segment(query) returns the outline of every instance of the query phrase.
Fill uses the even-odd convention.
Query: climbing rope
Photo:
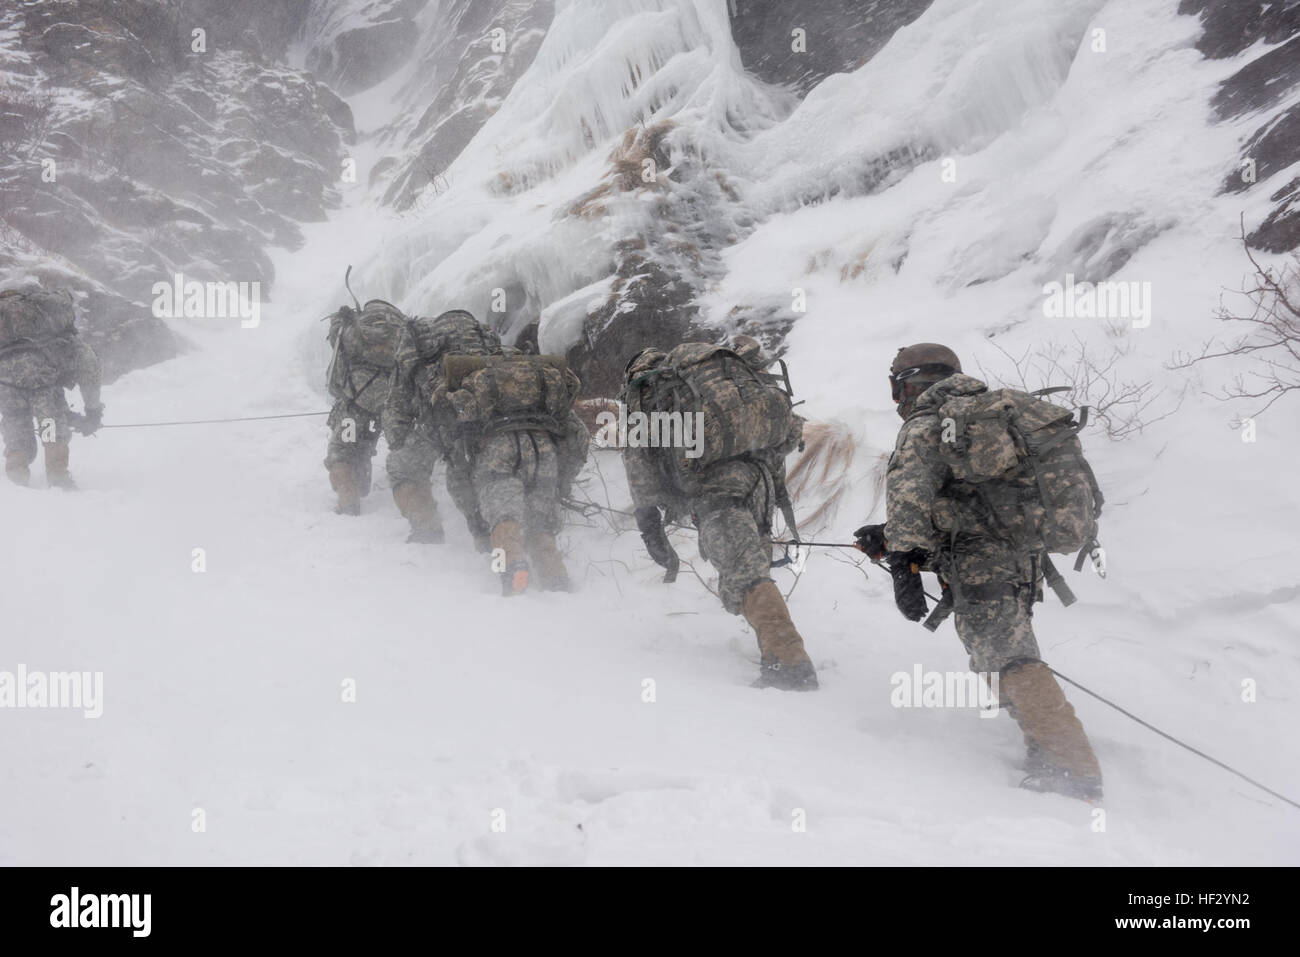
[[[1273,790],[1223,762],[1218,760],[1154,726],[1106,698],[1089,689],[1049,666],[1049,670],[1060,679],[1102,702],[1137,723],[1198,756],[1227,771],[1278,799],[1300,810],[1300,803]]]
[[[257,416],[214,419],[115,424],[101,424],[100,429],[157,427],[213,424],[308,417],[328,416],[329,412],[310,412]]]

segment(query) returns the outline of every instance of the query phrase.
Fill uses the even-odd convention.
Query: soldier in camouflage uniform
[[[1043,661],[1031,624],[1033,604],[1042,599],[1043,568],[1039,557],[1012,543],[978,493],[956,482],[940,451],[943,425],[936,411],[948,397],[977,394],[986,390],[984,383],[962,373],[959,358],[943,345],[921,344],[900,350],[890,370],[894,396],[903,423],[887,473],[887,524],[858,529],[859,547],[876,557],[887,555],[903,590],[897,590],[900,610],[913,621],[926,614],[919,574],[907,575],[907,569],[936,571],[953,599],[957,633],[969,655],[972,670],[985,676],[998,675],[1001,699],[1024,733],[1028,754],[1024,787],[1035,790],[1051,790],[1091,800],[1101,796],[1101,770],[1085,733],[1050,669]]]
[[[570,583],[555,537],[560,529],[559,501],[587,458],[589,436],[580,419],[570,412],[558,436],[543,428],[507,427],[489,420],[471,429],[459,428],[448,404],[443,362],[446,356],[499,356],[513,353],[502,346],[498,336],[462,310],[453,310],[433,320],[416,320],[385,415],[388,440],[403,454],[397,465],[426,475],[440,456],[447,461],[447,490],[464,516],[479,551],[492,552],[502,561],[503,591],[508,596],[526,591],[533,573],[544,590],[568,590]],[[394,474],[394,458],[389,456],[390,475]]]
[[[0,292],[0,308],[21,308],[67,310],[60,324],[64,331],[54,337],[5,342],[0,347],[0,431],[3,435],[6,476],[19,485],[28,485],[31,464],[37,455],[37,436],[44,449],[46,477],[49,486],[68,490],[76,488],[69,471],[70,439],[74,418],[79,431],[90,436],[102,425],[101,374],[99,361],[92,348],[77,335],[73,322],[74,306],[68,293],[54,294],[35,288]],[[78,386],[84,403],[84,416],[72,416],[63,391]]]
[[[653,559],[675,576],[678,560],[664,529],[664,521],[692,520],[698,531],[700,553],[719,573],[719,595],[727,612],[744,616],[756,632],[761,657],[760,676],[753,686],[795,690],[815,690],[818,686],[817,674],[771,573],[771,521],[785,487],[785,453],[773,449],[715,464],[684,487],[658,449],[629,446],[622,453],[642,541]],[[762,372],[770,363],[757,340],[747,336],[736,336],[730,347],[753,368]],[[663,355],[648,349],[630,362],[625,377],[629,383]]]
[[[389,370],[371,367],[358,357],[349,356],[340,335],[339,324],[355,316],[350,307],[345,306],[331,318],[330,338],[337,350],[328,371],[328,389],[335,401],[327,420],[330,432],[324,464],[338,499],[334,512],[345,515],[361,515],[361,501],[371,490],[372,464],[382,426],[381,414],[387,399],[392,377]]]
[[[478,349],[500,351],[500,342],[494,333],[479,326],[468,313],[454,309],[435,318],[413,318],[410,333],[399,348],[396,376],[383,413],[385,435],[390,450],[386,468],[398,505],[411,524],[413,537],[443,542],[446,537],[432,492],[432,476],[438,462],[450,453],[434,413],[433,400],[439,393],[442,377],[442,359],[447,355]],[[464,462],[448,461],[447,485],[454,502],[465,515],[477,545],[482,548],[488,532],[475,519],[474,500],[469,471]]]

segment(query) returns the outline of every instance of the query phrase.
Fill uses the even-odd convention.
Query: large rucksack
[[[52,386],[68,375],[75,361],[76,311],[71,295],[66,292],[52,292],[44,290],[26,291],[10,290],[0,294],[0,358],[19,352],[39,352],[44,359],[35,375],[41,380],[21,383],[24,387],[43,387]]]
[[[328,338],[334,350],[327,374],[329,390],[336,398],[344,398],[377,412],[382,408],[403,341],[407,334],[408,319],[394,306],[382,300],[370,300],[358,311],[346,306],[332,316]]]
[[[406,332],[407,319],[398,308],[382,300],[370,300],[359,311],[348,309],[340,310],[332,319],[329,337],[331,341],[351,365],[383,370],[393,369],[397,362],[397,351]]]
[[[565,357],[556,355],[445,355],[443,375],[447,398],[459,429],[541,428],[558,435],[564,434],[567,417],[580,386],[579,378],[568,369]]]
[[[23,292],[10,290],[0,294],[0,349],[30,344],[39,344],[75,335],[75,308],[70,294],[44,291]]]
[[[702,412],[703,438],[693,457],[683,447],[661,450],[679,477],[704,471],[714,465],[764,452],[787,454],[799,444],[803,420],[793,413],[790,392],[776,384],[778,377],[759,372],[731,349],[708,343],[684,343],[662,356],[638,363],[643,369],[632,376],[623,393],[630,417],[634,412],[686,416]]]
[[[973,492],[1008,538],[1028,551],[1066,554],[1079,552],[1079,568],[1085,552],[1095,546],[1103,496],[1077,436],[1086,421],[1086,410],[1078,423],[1072,411],[1018,390],[1004,389],[951,397],[938,408],[941,453],[952,470],[955,481]]]
[[[492,330],[482,325],[467,311],[455,309],[443,313],[434,318],[415,318],[409,324],[409,334],[403,346],[401,361],[412,366],[429,366],[440,378],[443,371],[443,360],[448,355],[468,355],[481,356],[501,354],[503,348],[499,336]]]

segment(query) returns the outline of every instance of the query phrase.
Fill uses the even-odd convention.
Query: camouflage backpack
[[[332,317],[329,339],[346,358],[347,364],[381,370],[393,369],[397,362],[397,350],[406,331],[407,319],[394,305],[382,300],[369,300],[359,312],[345,307]]]
[[[542,428],[557,435],[564,434],[567,418],[580,386],[579,378],[568,369],[566,358],[556,355],[445,355],[443,376],[448,402],[454,414],[458,429]]]
[[[801,439],[803,419],[793,413],[790,392],[775,384],[780,377],[758,371],[731,349],[708,343],[685,343],[666,353],[644,353],[632,363],[632,373],[623,393],[629,415],[639,411],[652,417],[681,415],[684,424],[687,416],[702,413],[702,438],[695,457],[688,456],[686,448],[674,447],[663,451],[679,477],[700,472],[718,463],[767,451],[784,454],[794,450]],[[672,420],[660,419],[666,425]]]
[[[407,319],[395,306],[381,300],[370,300],[358,311],[346,306],[330,317],[329,341],[334,349],[327,375],[328,389],[335,398],[346,399],[376,413],[383,407],[397,362],[399,349],[406,334]]]
[[[75,309],[71,295],[65,292],[56,293],[43,290],[29,292],[10,290],[0,294],[0,350],[29,345],[38,345],[75,335]]]
[[[1103,497],[1093,472],[1084,456],[1078,434],[1086,423],[1086,407],[1076,424],[1073,411],[1021,391],[1004,389],[951,397],[938,408],[941,451],[957,482],[972,490],[1008,537],[1032,551],[1065,554],[1079,552],[1076,569],[1082,566],[1083,556],[1095,545]]]
[[[444,357],[448,355],[468,355],[481,356],[502,354],[502,345],[498,335],[482,325],[467,311],[455,309],[443,313],[435,318],[416,318],[409,323],[408,336],[403,345],[400,360],[404,365],[429,367],[441,378]]]
[[[75,307],[70,293],[41,290],[27,291],[10,290],[0,294],[0,358],[18,353],[39,353],[41,361],[26,363],[25,375],[16,383],[26,388],[44,388],[53,386],[69,374],[75,363]]]

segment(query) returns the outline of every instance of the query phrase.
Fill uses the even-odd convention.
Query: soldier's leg
[[[1025,585],[1014,594],[964,601],[955,614],[956,629],[970,657],[972,670],[987,677],[997,674],[1001,701],[1021,728],[1030,757],[1029,774],[1022,785],[1041,790],[1057,790],[1087,798],[1101,796],[1101,770],[1083,728],[1050,669],[1040,659],[1038,645],[1031,626],[1033,586]]]
[[[377,417],[369,417],[366,421],[366,428],[358,442],[358,452],[353,464],[357,489],[360,499],[368,496],[372,490],[373,470],[373,461],[377,451],[378,440],[382,431]]]
[[[560,472],[559,451],[552,437],[545,433],[528,433],[531,449],[535,459],[535,465],[531,472],[525,472],[525,546],[531,566],[542,590],[569,591],[572,585],[555,537],[562,526],[560,512],[558,487]]]
[[[352,411],[342,404],[336,404],[328,421],[331,431],[324,463],[329,475],[331,486],[336,493],[338,500],[335,510],[338,514],[360,515],[361,490],[358,486],[356,462],[364,425]]]
[[[507,432],[485,437],[473,452],[472,482],[477,494],[479,511],[490,530],[490,542],[495,560],[501,560],[503,595],[515,595],[526,591],[530,578],[530,567],[527,561],[524,534],[524,520],[526,515],[525,486],[522,472],[533,460],[525,461],[525,454],[532,456],[531,449],[525,449],[518,432]]]
[[[491,551],[490,530],[479,511],[478,496],[473,484],[472,464],[458,454],[453,454],[447,459],[446,478],[446,486],[452,501],[465,518],[477,551],[487,553]]]
[[[33,411],[27,398],[21,391],[0,385],[0,433],[3,437],[6,476],[16,484],[27,485],[30,478],[30,465],[37,455],[36,435],[33,430]]]
[[[761,674],[756,686],[769,686],[792,690],[812,690],[818,686],[816,673],[782,595],[770,576],[771,543],[761,534],[752,508],[743,500],[728,496],[712,496],[693,503],[702,555],[719,571],[719,592],[725,608],[733,614],[743,614],[755,631],[761,655]]]
[[[36,422],[38,436],[44,448],[46,478],[49,486],[69,490],[76,487],[69,470],[71,428],[69,420],[69,411],[62,388],[54,387],[33,392],[31,396],[32,411]]]
[[[424,544],[439,544],[446,540],[443,528],[432,493],[432,474],[438,458],[438,451],[432,442],[417,429],[407,439],[400,449],[388,452],[386,467],[395,503],[410,525],[411,531],[407,541]]]

